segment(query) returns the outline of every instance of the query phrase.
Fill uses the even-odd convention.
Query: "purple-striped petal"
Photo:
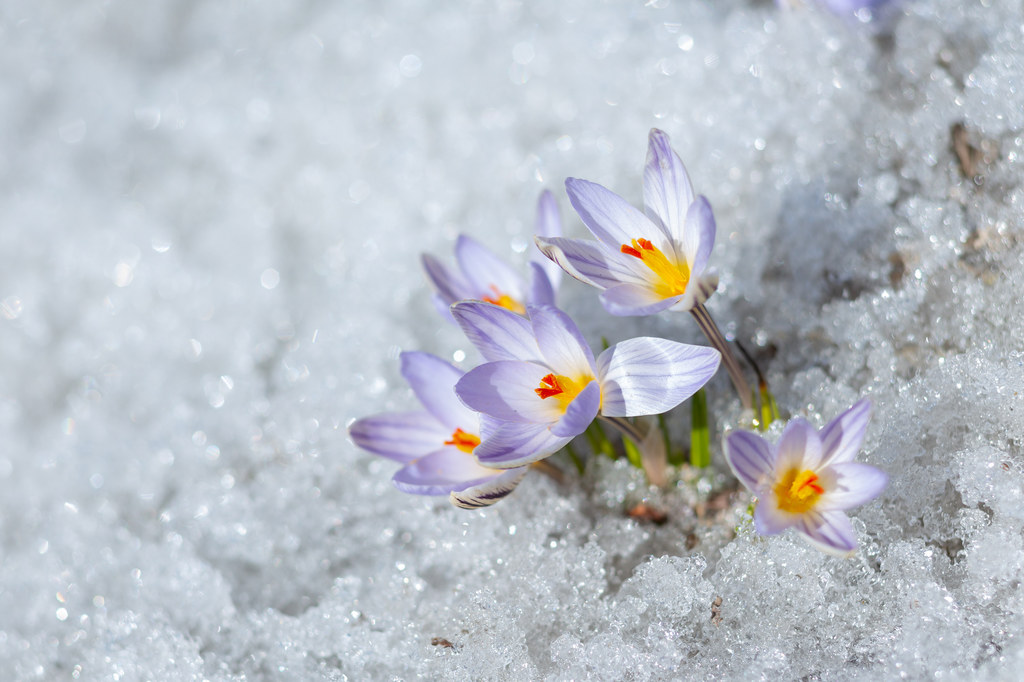
[[[476,432],[478,420],[477,416],[463,405],[454,392],[455,385],[463,375],[463,371],[430,353],[418,352],[404,352],[400,354],[401,373],[410,386],[420,402],[435,418],[451,432],[458,428],[468,432]]]
[[[680,343],[660,338],[640,337],[621,342],[605,350],[598,359],[598,369],[603,395],[602,414],[609,416],[636,416],[664,413],[688,398],[711,379],[717,370],[721,359],[719,352],[710,348]]]
[[[462,330],[487,361],[517,360],[532,361],[541,361],[541,354],[534,339],[532,327],[526,318],[499,306],[478,301],[462,301],[452,306],[451,311]]]
[[[801,418],[795,418],[787,424],[777,445],[777,455],[775,463],[775,469],[780,476],[791,469],[806,470],[814,470],[818,468],[821,458],[821,442],[817,431],[805,420]]]
[[[773,493],[769,492],[763,497],[759,497],[754,516],[755,529],[758,534],[767,536],[777,534],[788,528],[800,523],[802,516],[784,511],[778,508],[776,500]]]
[[[571,203],[584,223],[596,238],[614,251],[618,251],[623,244],[630,244],[631,240],[642,238],[650,240],[656,244],[664,243],[666,236],[663,231],[641,212],[627,202],[623,198],[598,184],[570,177],[566,182],[566,189]]]
[[[727,435],[724,441],[724,449],[726,460],[734,474],[746,488],[760,497],[764,497],[774,482],[774,469],[775,452],[767,441],[754,433],[743,431],[733,431]]]
[[[349,427],[349,436],[357,446],[374,454],[401,462],[408,462],[437,450],[451,437],[452,431],[447,430],[434,416],[425,411],[386,413],[356,420]]]
[[[567,314],[552,306],[530,306],[528,313],[537,343],[547,365],[558,374],[568,376],[573,379],[582,376],[594,376],[596,372],[595,360],[592,351],[576,325]]]
[[[455,320],[450,311],[450,304],[440,295],[436,293],[431,296],[432,303],[440,316],[448,322],[456,324]]]
[[[518,485],[526,475],[528,468],[521,467],[504,471],[497,476],[479,484],[457,491],[452,491],[449,496],[449,500],[454,506],[464,509],[477,509],[492,505],[508,496]]]
[[[473,456],[454,447],[445,447],[437,451],[411,462],[397,471],[391,479],[396,487],[407,493],[425,495],[446,495],[455,490],[460,490],[489,481],[502,473],[480,465]]]
[[[559,209],[553,194],[548,190],[544,190],[538,200],[537,211],[535,223],[535,235],[543,238],[562,237],[562,227]],[[538,250],[534,250],[531,255],[531,261],[540,264],[544,269],[553,288],[557,289],[561,278],[561,269]]]
[[[686,215],[682,244],[685,257],[691,273],[691,278],[698,277],[706,268],[714,243],[716,235],[716,224],[710,203],[702,194],[690,205]]]
[[[862,399],[834,419],[820,431],[823,450],[821,466],[825,466],[852,461],[859,451],[864,439],[872,405],[868,399]]]
[[[555,296],[555,290],[551,279],[547,270],[539,263],[535,262],[530,262],[530,289],[528,297],[528,303],[534,305],[556,305]],[[562,271],[553,263],[547,260],[547,264],[553,266],[555,270]]]
[[[552,434],[545,425],[533,424],[521,424],[506,422],[490,438],[483,442],[474,450],[474,454],[483,465],[496,468],[511,468],[525,465],[549,456],[559,450],[572,440],[570,437],[559,437]]]
[[[602,291],[600,299],[607,312],[616,316],[635,316],[655,314],[671,308],[682,299],[684,295],[662,298],[650,285],[620,284]]]
[[[466,279],[474,289],[473,298],[481,299],[503,295],[507,295],[521,303],[525,297],[525,284],[522,277],[512,268],[489,249],[477,241],[466,235],[459,235],[455,247],[455,257]]]
[[[856,462],[842,462],[828,467],[818,472],[820,480],[825,491],[814,509],[821,511],[848,509],[866,503],[881,494],[888,482],[888,475],[883,471],[873,466]]]
[[[802,516],[798,528],[811,545],[824,552],[841,557],[848,557],[856,551],[857,547],[856,534],[848,517],[840,511],[825,511],[823,512],[810,512]]]
[[[640,260],[630,256],[624,256],[618,251],[614,252],[600,243],[587,240],[560,238],[546,239],[538,236],[535,240],[539,249],[563,270],[571,276],[589,285],[603,289],[623,283],[646,284],[650,278],[650,271]]]
[[[561,419],[563,412],[561,405],[557,400],[541,399],[536,390],[550,370],[543,366],[525,362],[511,361],[498,361],[481,365],[466,373],[456,385],[455,390],[459,398],[472,409],[498,419],[511,422],[552,424]]]
[[[668,135],[658,129],[651,129],[649,136],[649,143],[643,179],[645,212],[654,222],[663,226],[665,233],[670,239],[681,240],[684,233],[684,222],[688,209],[694,198],[694,191],[688,175],[679,157],[670,146]]]
[[[472,288],[464,278],[446,266],[433,256],[429,254],[422,254],[421,260],[426,276],[433,286],[437,294],[445,303],[446,307],[459,300],[476,297]]]
[[[592,381],[579,393],[567,407],[565,412],[560,421],[550,427],[550,431],[554,436],[571,438],[583,433],[595,418],[601,406],[602,399],[600,386],[596,381]]]

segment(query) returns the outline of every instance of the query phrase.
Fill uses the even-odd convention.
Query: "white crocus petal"
[[[668,135],[658,129],[651,129],[649,136],[649,143],[643,179],[645,213],[655,222],[663,226],[666,235],[675,240],[680,239],[683,233],[683,225],[687,210],[694,200],[694,191],[688,175],[682,162],[670,145]]]
[[[840,511],[822,511],[803,514],[797,527],[806,540],[817,549],[826,553],[843,558],[849,557],[856,552],[857,546],[856,535],[849,518]]]
[[[862,399],[834,419],[820,431],[823,450],[821,466],[851,461],[855,458],[863,443],[872,405],[868,399]]]
[[[639,259],[624,256],[618,251],[611,251],[606,247],[594,241],[564,238],[550,238],[536,237],[535,241],[539,249],[569,275],[586,284],[603,289],[623,283],[645,284],[650,280],[649,270]]]
[[[530,276],[529,293],[527,299],[529,304],[538,305],[556,305],[555,289],[547,271],[538,263],[532,261],[529,265],[530,269]],[[548,264],[554,266],[549,260]],[[560,272],[562,270],[555,268]]]
[[[456,395],[470,409],[507,422],[552,424],[561,419],[565,409],[558,400],[542,400],[535,391],[550,372],[546,367],[532,363],[513,361],[498,361],[483,364],[467,372],[455,386]]]
[[[603,291],[600,295],[600,300],[607,311],[611,314],[617,316],[634,316],[655,314],[671,308],[684,298],[686,294],[666,298],[657,293],[651,285],[620,284]]]
[[[597,416],[601,403],[601,394],[600,387],[596,381],[591,381],[567,406],[564,413],[559,421],[550,427],[550,431],[554,436],[572,438],[584,432]]]
[[[820,511],[849,509],[866,503],[881,494],[888,482],[888,475],[883,471],[873,466],[857,462],[842,462],[822,469],[819,473],[820,482],[825,491],[815,508]]]
[[[462,275],[450,269],[433,256],[429,254],[422,254],[421,262],[428,279],[434,287],[438,296],[444,303],[445,310],[453,303],[459,300],[472,297],[473,288]]]
[[[482,299],[489,296],[507,295],[521,304],[525,296],[525,288],[523,278],[512,268],[490,250],[479,242],[465,235],[459,235],[455,247],[455,254],[459,267],[476,290],[475,297]]]
[[[817,431],[805,420],[800,417],[792,420],[787,424],[777,445],[777,454],[775,468],[777,475],[781,476],[793,469],[800,471],[817,469],[821,458],[821,442]]]
[[[465,488],[459,491],[452,491],[449,495],[450,503],[459,508],[472,510],[492,505],[508,496],[524,478],[529,469],[525,467],[506,470],[501,474],[483,483]]]
[[[621,342],[602,352],[598,359],[598,374],[602,389],[602,415],[623,417],[658,414],[668,411],[688,398],[711,379],[717,370],[721,357],[717,351],[710,348],[680,343],[660,338],[640,337]]]
[[[465,407],[454,393],[454,386],[465,372],[445,361],[429,353],[414,351],[400,353],[400,370],[403,377],[412,389],[418,400],[443,425],[450,431],[459,428],[474,433],[479,419],[474,412]]]
[[[500,474],[497,470],[481,466],[472,456],[455,447],[442,447],[441,449],[409,463],[397,471],[392,478],[393,484],[401,491],[412,494],[431,495],[440,495],[447,494],[453,490],[483,483]]]
[[[755,530],[761,535],[774,535],[799,523],[803,516],[795,514],[780,509],[773,493],[769,492],[763,498],[759,498],[754,515]]]
[[[744,486],[759,496],[764,496],[774,483],[774,470],[775,452],[769,443],[757,434],[745,431],[735,431],[728,434],[723,441],[726,460],[734,474]]]
[[[552,306],[530,306],[528,313],[538,346],[548,366],[557,374],[564,375],[574,380],[582,378],[592,379],[596,373],[596,364],[592,351],[576,325],[564,312]]]
[[[435,416],[425,411],[417,411],[386,413],[358,419],[349,426],[349,436],[357,446],[371,453],[401,462],[409,462],[435,451],[451,436],[452,432],[437,421]]]
[[[691,277],[699,277],[706,267],[712,251],[716,235],[716,224],[712,209],[706,197],[700,195],[689,207],[687,211],[682,244],[687,264],[691,273]]]
[[[572,437],[559,437],[552,434],[545,424],[527,424],[505,423],[474,449],[474,455],[482,465],[493,468],[508,469],[522,466],[545,458],[555,453],[571,441]]]
[[[559,208],[551,191],[545,189],[538,200],[537,213],[535,224],[535,235],[541,238],[555,238],[563,236]],[[548,258],[539,249],[531,253],[531,261],[539,263],[544,270],[553,288],[558,288],[563,270],[558,265]]]
[[[618,195],[595,183],[570,177],[566,182],[566,188],[571,203],[584,223],[596,238],[614,251],[618,251],[622,244],[630,244],[633,239],[643,238],[661,244],[666,238],[665,233],[646,216]]]
[[[541,355],[536,343],[530,323],[526,318],[502,307],[480,301],[462,301],[452,305],[451,312],[467,337],[488,361],[514,360],[531,361],[541,361]]]

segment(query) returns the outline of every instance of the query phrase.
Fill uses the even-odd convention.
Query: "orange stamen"
[[[690,277],[690,270],[685,262],[675,263],[663,252],[650,241],[644,238],[632,239],[630,244],[622,244],[619,250],[623,253],[639,259],[650,269],[657,279],[653,284],[656,292],[663,297],[675,296],[685,293]]]
[[[475,447],[479,445],[481,441],[478,436],[464,432],[461,428],[456,428],[450,440],[444,442],[445,445],[453,445],[465,453],[472,453]]]
[[[494,295],[486,295],[480,300],[500,306],[521,315],[526,312],[525,306],[520,302],[514,298],[500,291],[497,286],[492,284],[490,288]]]
[[[825,493],[825,489],[820,485],[818,476],[811,470],[800,471],[794,468],[785,474],[774,489],[778,503],[779,508],[784,511],[792,513],[804,513],[814,507],[821,495]]]
[[[536,394],[542,399],[544,399],[564,393],[564,389],[559,383],[558,378],[550,373],[542,378],[540,384],[539,388],[534,389]]]

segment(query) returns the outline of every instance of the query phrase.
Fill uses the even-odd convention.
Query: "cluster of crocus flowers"
[[[458,324],[484,361],[466,372],[425,353],[403,353],[402,372],[424,409],[417,411],[379,415],[354,421],[349,431],[355,444],[403,464],[392,480],[404,492],[448,496],[455,506],[479,509],[511,494],[529,468],[566,447],[598,419],[613,423],[632,444],[651,482],[664,483],[665,441],[658,429],[645,429],[631,418],[663,414],[695,395],[724,363],[748,416],[754,400],[737,360],[703,304],[717,288],[718,277],[709,264],[717,227],[709,201],[695,192],[686,169],[663,131],[651,130],[643,176],[643,212],[599,184],[573,178],[566,180],[568,199],[596,241],[562,238],[557,205],[549,191],[542,194],[537,208],[536,245],[545,258],[532,258],[529,281],[474,239],[462,234],[455,244],[456,269],[427,254],[422,263],[434,290],[434,302],[445,318]],[[753,432],[733,431],[724,440],[725,457],[736,476],[759,499],[754,518],[756,531],[767,536],[794,526],[819,548],[840,555],[852,553],[858,545],[845,510],[877,497],[888,482],[885,473],[854,460],[864,437],[870,405],[862,400],[819,432],[802,419],[790,421],[775,447]],[[596,356],[573,320],[555,304],[560,268],[576,279],[600,289],[602,306],[613,315],[649,315],[669,311],[689,312],[714,347],[696,346],[648,336],[615,343]],[[757,367],[761,397],[771,405],[764,422],[775,419],[775,403]],[[705,402],[702,393],[693,404],[694,432]],[[706,415],[701,427],[706,444]]]
[[[788,528],[796,528],[812,545],[828,553],[845,556],[857,551],[857,541],[852,525],[844,510],[861,505],[877,497],[886,486],[888,478],[884,472],[872,466],[854,461],[863,443],[870,411],[870,403],[863,399],[819,431],[801,418],[791,420],[786,426],[777,444],[773,446],[757,434],[744,431],[731,432],[725,439],[725,456],[734,474],[759,499],[754,514],[755,530],[762,535],[774,535]]]

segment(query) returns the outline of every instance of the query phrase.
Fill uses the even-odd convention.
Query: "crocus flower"
[[[452,504],[464,508],[474,508],[491,505],[511,493],[526,473],[526,469],[495,469],[482,466],[472,454],[481,440],[479,415],[465,407],[454,394],[454,385],[464,375],[462,371],[433,355],[420,352],[405,352],[400,355],[402,374],[425,409],[407,412],[387,413],[356,420],[349,428],[349,435],[355,444],[370,452],[405,464],[392,476],[394,485],[403,492],[425,495],[449,495]]]
[[[738,430],[725,438],[726,459],[737,478],[758,497],[758,503],[754,515],[755,528],[760,535],[772,535],[794,526],[813,545],[824,552],[844,556],[853,553],[858,546],[851,522],[842,511],[870,501],[879,495],[887,484],[888,476],[876,467],[853,461],[863,442],[871,405],[864,399],[833,420],[819,432],[803,419],[797,418],[787,424],[777,445],[773,446],[756,434]]]
[[[686,170],[664,132],[655,129],[650,132],[644,179],[644,213],[633,207],[623,198],[598,184],[574,178],[565,181],[571,203],[597,241],[538,237],[536,241],[543,252],[573,277],[602,290],[601,302],[612,315],[647,315],[670,309],[687,311],[704,302],[717,287],[717,275],[706,267],[715,238],[716,225],[708,199],[695,194]]]
[[[657,414],[675,407],[706,383],[719,367],[720,354],[713,349],[654,338],[633,338],[610,347],[596,358],[575,324],[565,313],[552,306],[527,306],[528,319],[489,303],[466,301],[452,306],[453,316],[487,362],[470,371],[456,384],[455,391],[466,405],[495,421],[494,431],[484,436],[474,453],[482,464],[499,468],[516,467],[548,457],[584,431],[598,414],[611,418]]]
[[[429,253],[422,255],[422,262],[428,278],[435,290],[434,303],[444,317],[450,318],[449,306],[460,300],[480,300],[499,305],[520,314],[524,314],[528,303],[555,305],[555,292],[560,276],[560,270],[538,252],[531,260],[529,285],[518,272],[482,244],[466,235],[459,235],[454,249],[458,270],[450,269]],[[557,204],[550,191],[543,191],[538,202],[535,226],[536,233],[547,236],[561,235],[561,224]]]

